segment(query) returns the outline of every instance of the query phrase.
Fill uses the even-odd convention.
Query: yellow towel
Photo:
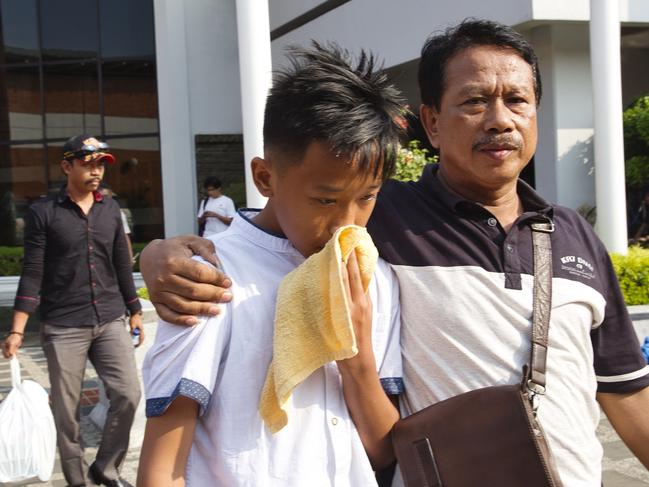
[[[379,255],[365,228],[351,225],[339,228],[323,250],[311,256],[302,264],[283,279],[278,290],[274,327],[273,358],[268,370],[259,406],[260,415],[271,432],[275,433],[287,425],[286,403],[293,389],[319,368],[329,362],[354,357],[358,352],[341,272],[341,261],[346,263],[351,252],[355,249],[363,286],[366,292]]]

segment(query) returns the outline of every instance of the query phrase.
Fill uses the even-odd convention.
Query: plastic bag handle
[[[20,387],[21,383],[21,376],[20,365],[17,357],[14,353],[10,360],[11,377],[12,383],[12,388],[16,388]]]

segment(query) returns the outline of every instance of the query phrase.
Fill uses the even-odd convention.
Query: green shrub
[[[7,276],[18,275],[22,272],[23,250],[23,246],[18,247],[0,247],[0,276]]]
[[[649,249],[645,249],[635,246],[631,246],[626,256],[622,256],[618,254],[612,254],[611,257],[616,274],[617,275],[624,298],[627,305],[632,305],[649,304]]]
[[[625,161],[625,177],[627,185],[631,188],[641,188],[649,184],[649,155],[644,156],[640,155],[636,155],[631,157]]]
[[[428,156],[428,150],[419,147],[421,141],[415,140],[411,140],[406,147],[399,148],[399,150],[394,178],[401,181],[411,181],[418,180],[423,170],[424,166],[430,163],[434,163],[438,160],[437,156]]]
[[[137,296],[142,299],[150,300],[150,298],[148,290],[146,287],[142,287],[137,289]]]

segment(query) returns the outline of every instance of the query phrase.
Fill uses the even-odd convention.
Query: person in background
[[[128,222],[128,218],[126,214],[125,210],[120,207],[121,220],[126,238],[128,247],[129,254],[132,264],[135,265],[135,260],[136,258],[133,254],[132,242],[131,235],[131,230]],[[105,197],[115,199],[117,198],[117,195],[107,184],[103,183],[100,187],[100,194]]]
[[[219,233],[227,229],[231,223],[234,217],[236,212],[234,203],[232,199],[222,194],[221,190],[222,184],[218,178],[214,177],[207,177],[204,182],[203,187],[208,196],[200,202],[197,218],[198,216],[199,235],[206,237]]]
[[[97,485],[117,487],[125,485],[119,476],[119,469],[128,450],[129,435],[140,393],[132,342],[127,327],[140,330],[140,344],[143,339],[140,302],[137,298],[119,206],[115,200],[103,197],[99,191],[106,164],[116,161],[107,144],[86,133],[71,137],[64,146],[60,166],[67,179],[58,194],[41,199],[30,207],[26,216],[23,268],[15,300],[11,331],[3,342],[3,355],[8,358],[16,354],[22,343],[29,315],[35,311],[40,302],[41,342],[47,362],[50,382],[52,407],[57,431],[57,440],[63,473],[69,486],[86,486],[89,478]],[[94,463],[87,469],[80,435],[79,404],[87,359],[90,359],[105,387],[110,404],[101,440]]]

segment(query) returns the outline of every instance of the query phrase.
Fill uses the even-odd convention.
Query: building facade
[[[149,0],[1,0],[0,8],[0,245],[12,246],[22,244],[23,216],[27,207],[38,198],[58,190],[64,179],[59,166],[64,142],[72,135],[87,132],[106,140],[113,149],[118,162],[107,171],[106,180],[117,194],[121,205],[130,210],[134,241],[145,241],[164,235],[158,111],[153,3]]]
[[[225,183],[224,191],[240,206],[246,205],[241,105],[248,95],[241,86],[236,8],[253,0],[130,0],[1,0],[0,114],[0,230],[4,233],[15,227],[13,242],[19,241],[21,215],[28,204],[60,183],[58,159],[63,141],[74,132],[89,131],[105,138],[115,149],[120,164],[108,171],[108,181],[132,213],[136,241],[193,232],[201,180],[208,175],[218,175]],[[515,27],[533,44],[540,58],[544,92],[539,114],[539,147],[527,177],[547,199],[572,208],[587,210],[595,206],[593,139],[593,99],[589,23],[589,0],[459,0],[451,3],[440,0],[268,0],[270,33],[262,29],[254,34],[271,40],[273,67],[281,66],[286,46],[333,40],[352,51],[367,47],[383,59],[386,70],[416,111],[419,104],[416,75],[419,52],[426,36],[468,17],[489,18]],[[624,106],[649,90],[649,3],[645,0],[620,0],[622,94]]]

